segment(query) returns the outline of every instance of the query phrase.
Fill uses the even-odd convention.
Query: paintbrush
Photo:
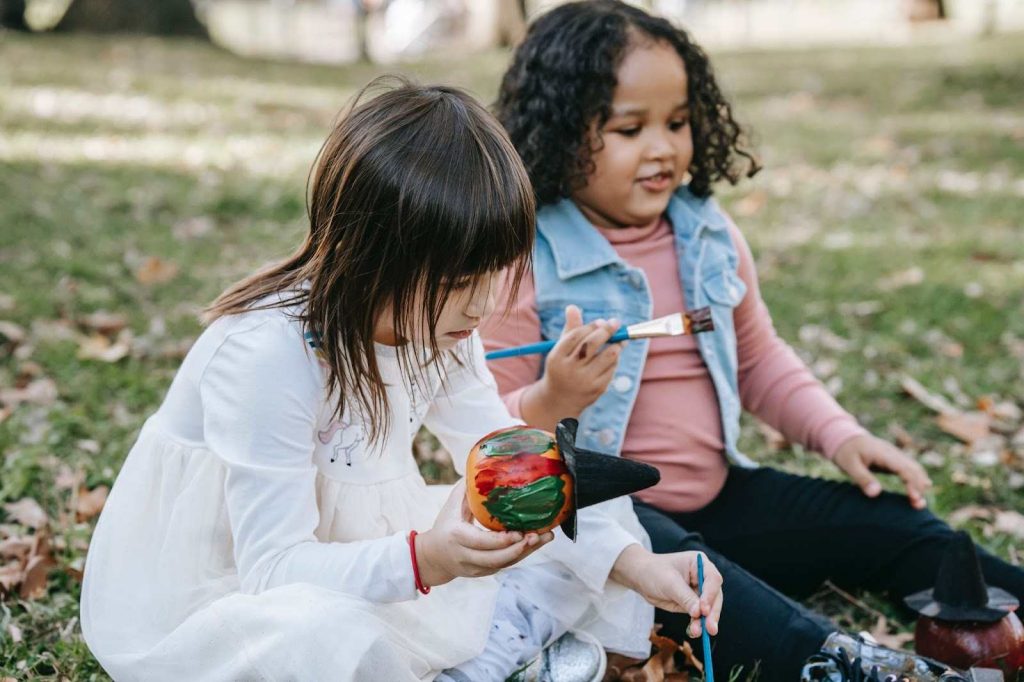
[[[704,667],[705,678],[706,682],[714,682],[714,677],[711,653],[710,638],[706,625],[706,617],[702,614],[700,617],[702,636]],[[702,596],[704,579],[703,562],[703,554],[698,552],[697,557],[698,579],[698,596]]]
[[[704,307],[682,313],[676,313],[652,320],[638,323],[622,328],[609,338],[608,343],[620,342],[624,340],[675,336],[700,333],[714,329],[710,308]],[[556,344],[558,340],[550,340],[521,346],[494,351],[486,354],[486,359],[490,360],[534,354],[543,354],[549,352]]]

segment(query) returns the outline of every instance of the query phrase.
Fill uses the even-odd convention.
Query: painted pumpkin
[[[505,530],[542,533],[562,523],[574,509],[574,487],[573,478],[563,460],[554,435],[544,430],[521,426],[497,430],[483,438],[471,449],[466,468],[468,502],[473,515],[483,526],[496,531]]]

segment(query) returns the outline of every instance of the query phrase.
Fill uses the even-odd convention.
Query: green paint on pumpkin
[[[479,451],[483,456],[506,456],[526,453],[539,455],[554,449],[557,445],[548,433],[535,429],[514,429],[494,436],[480,446]]]
[[[565,501],[565,481],[559,477],[548,476],[521,487],[495,487],[484,502],[484,508],[508,530],[527,532],[539,529],[551,524],[561,511]]]

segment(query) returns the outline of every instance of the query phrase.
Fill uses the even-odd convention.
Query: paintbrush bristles
[[[629,339],[635,339],[674,336],[697,333],[713,329],[709,308],[702,308],[684,313],[677,313],[652,320],[634,324],[627,327]]]

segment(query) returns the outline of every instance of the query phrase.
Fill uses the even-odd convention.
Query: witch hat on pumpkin
[[[576,447],[577,419],[564,419],[557,425],[555,434],[539,429],[523,426],[502,429],[486,436],[473,447],[467,461],[467,497],[472,514],[482,525],[493,530],[511,530],[525,532],[544,532],[557,525],[575,542],[577,532],[577,510],[650,487],[660,480],[659,470],[649,465]]]
[[[922,615],[935,619],[956,622],[994,622],[1002,619],[1019,606],[1018,600],[1004,590],[994,587],[988,587],[983,576],[974,543],[966,532],[959,530],[951,542],[939,568],[934,588],[926,590],[907,596],[904,600],[909,607]]]

